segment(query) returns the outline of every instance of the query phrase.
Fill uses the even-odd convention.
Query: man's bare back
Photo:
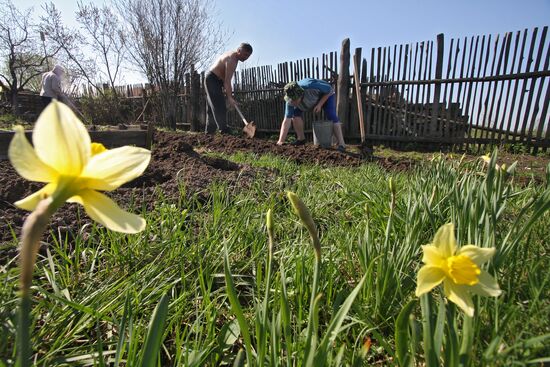
[[[246,44],[241,44],[241,46],[235,51],[227,51],[221,55],[210,69],[210,72],[216,75],[223,82],[223,86],[229,105],[233,107],[236,103],[232,95],[232,89],[231,82],[237,66],[238,61],[246,61],[251,54],[251,46],[247,44],[245,45],[249,48],[249,52],[242,46]]]
[[[222,80],[226,81],[225,80],[227,74],[228,68],[232,77],[236,67],[238,61],[237,56],[237,51],[228,51],[221,55],[212,66],[209,70],[212,72]]]

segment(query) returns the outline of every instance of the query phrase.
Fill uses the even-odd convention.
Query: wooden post
[[[361,144],[365,144],[365,130],[363,113],[363,109],[362,96],[360,87],[359,64],[361,62],[361,58],[362,48],[356,48],[353,58],[354,66],[354,82],[356,91],[357,105],[359,117],[359,123],[361,138]]]
[[[429,126],[428,134],[431,136],[432,131],[436,126],[439,113],[439,102],[441,91],[441,83],[435,83],[434,94],[434,100],[433,104],[431,122]],[[437,34],[437,55],[435,73],[435,79],[440,80],[442,77],[443,57],[444,53],[444,34]]]
[[[369,124],[369,118],[371,113],[371,109],[368,103],[364,102],[366,103],[365,108],[366,106],[366,116],[364,116],[364,121],[365,125],[364,129],[365,131],[365,135],[369,135],[369,126],[371,126],[371,124]],[[365,58],[363,58],[361,68],[361,83],[366,83],[367,81],[367,74],[368,76],[367,67],[367,62]],[[361,96],[367,96],[367,87],[361,85],[360,92]],[[365,101],[365,98],[361,100]],[[370,99],[367,100],[370,102]]]
[[[200,79],[199,75],[196,71],[194,65],[191,66],[190,85],[190,108],[191,112],[190,131],[195,132],[200,131],[199,120],[199,111],[200,83]]]
[[[154,133],[155,129],[153,122],[149,121],[149,122],[147,125],[147,130],[146,137],[145,148],[150,150],[151,149],[154,137]]]
[[[337,88],[337,114],[344,123],[344,129],[345,131],[349,130],[350,123],[349,114],[349,103],[350,81],[350,74],[349,70],[350,62],[350,41],[347,37],[342,43],[340,58],[340,67],[338,75]]]

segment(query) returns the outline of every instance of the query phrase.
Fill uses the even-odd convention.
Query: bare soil
[[[296,147],[289,145],[277,146],[272,142],[259,139],[246,139],[241,137],[184,133],[155,132],[151,163],[142,176],[109,194],[120,206],[152,209],[160,195],[167,200],[176,200],[180,197],[182,184],[185,188],[185,194],[197,196],[201,200],[206,200],[209,196],[207,189],[212,182],[226,182],[230,188],[245,189],[252,183],[259,174],[266,178],[277,173],[272,170],[255,168],[245,164],[238,164],[224,159],[211,157],[203,153],[208,151],[230,153],[240,151],[251,151],[261,154],[269,152],[286,157],[299,163],[309,163],[325,165],[357,166],[364,162],[364,158],[359,154],[341,153],[335,150],[319,149],[312,145]],[[0,162],[0,264],[5,263],[15,253],[14,236],[19,235],[24,220],[29,213],[15,207],[13,203],[41,188],[43,184],[27,181],[17,174],[7,159]],[[49,239],[53,236],[63,239],[66,235],[73,236],[87,223],[91,221],[75,204],[65,204],[54,216],[51,221]]]
[[[240,151],[253,152],[259,155],[269,153],[281,156],[300,164],[317,164],[325,166],[358,166],[367,161],[373,161],[389,170],[405,171],[419,162],[418,156],[374,157],[369,149],[361,150],[355,147],[353,153],[319,148],[309,144],[294,147],[290,145],[276,146],[274,142],[261,139],[247,139],[243,137],[222,135],[211,135],[176,132],[158,132],[155,136],[151,162],[142,176],[109,194],[120,206],[152,209],[160,195],[168,200],[177,200],[181,194],[182,182],[187,196],[195,196],[202,200],[207,200],[209,196],[207,189],[212,182],[225,182],[230,187],[238,190],[245,189],[259,176],[268,178],[277,174],[274,170],[257,168],[244,164],[239,164],[220,158],[214,158],[203,153],[208,152],[233,153]],[[29,213],[14,207],[14,202],[38,190],[42,184],[27,181],[19,176],[8,161],[0,161],[0,264],[4,263],[15,254],[14,236],[19,235],[23,222]],[[52,217],[49,235],[63,239],[66,235],[73,236],[90,220],[82,210],[77,210],[74,204],[66,204]],[[537,173],[539,178],[547,161],[525,155],[524,160],[519,165],[521,169],[525,167]],[[516,156],[505,158],[511,161]]]

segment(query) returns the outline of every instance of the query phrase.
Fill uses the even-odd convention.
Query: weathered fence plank
[[[350,66],[350,41],[347,37],[342,43],[340,54],[340,67],[338,75],[337,90],[337,114],[343,123],[344,131],[349,131],[351,124],[349,116],[349,108],[350,74],[349,70]],[[308,64],[308,77],[309,75],[309,61]]]
[[[359,118],[359,122],[361,141],[362,144],[365,143],[365,129],[363,113],[363,106],[361,93],[360,88],[359,62],[362,60],[361,54],[362,52],[361,48],[356,48],[353,58],[354,72],[355,89],[357,101],[357,106]]]

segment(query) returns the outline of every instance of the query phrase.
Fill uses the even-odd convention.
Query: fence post
[[[340,69],[338,74],[337,89],[337,114],[344,123],[344,131],[349,131],[350,123],[349,113],[350,107],[349,109],[350,75],[349,69],[350,65],[350,41],[348,37],[342,41],[340,57]]]
[[[190,85],[191,83],[190,98],[191,112],[190,131],[195,132],[200,130],[198,115],[199,116],[200,79],[198,74],[193,65],[191,67]]]
[[[432,108],[432,113],[431,122],[428,128],[428,135],[431,136],[436,127],[437,121],[439,114],[439,102],[441,91],[441,82],[435,81],[434,100]],[[435,80],[441,80],[442,78],[443,56],[444,52],[444,36],[442,33],[437,35],[437,55],[435,73]]]
[[[354,84],[356,93],[358,114],[359,118],[359,124],[361,139],[361,144],[365,144],[365,128],[363,112],[363,97],[361,92],[360,79],[361,81],[360,72],[360,65],[362,58],[362,48],[356,48],[353,56],[354,70]]]

